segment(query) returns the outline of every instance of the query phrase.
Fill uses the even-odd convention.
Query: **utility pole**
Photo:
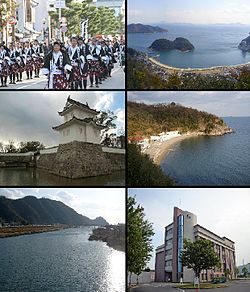
[[[57,9],[59,9],[59,19],[58,23],[60,23],[62,15],[61,17],[61,7]],[[59,39],[62,40],[62,33],[60,27],[59,30]]]

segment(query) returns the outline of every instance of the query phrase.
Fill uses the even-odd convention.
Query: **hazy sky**
[[[102,111],[112,110],[118,116],[117,123],[117,128],[124,127],[125,113],[124,108],[125,100],[125,96],[124,92],[72,92],[20,92],[8,91],[10,92],[0,92],[0,142],[8,142],[9,140],[20,141],[26,141],[37,140],[42,142],[47,146],[53,146],[58,145],[59,139],[58,133],[52,130],[52,126],[57,126],[63,122],[63,118],[58,115],[58,111],[62,110],[69,94],[74,99],[84,103],[88,102],[89,106],[98,110],[104,110]]]
[[[211,0],[207,1],[197,0],[157,0],[153,1],[137,0],[128,0],[128,23],[139,22],[147,24],[152,23],[166,22],[169,23],[184,23],[205,24],[228,23],[233,23],[250,24],[250,20],[249,16],[250,12],[250,4],[249,0]]]
[[[17,199],[26,196],[31,195],[40,198],[44,197],[47,198],[60,201],[72,208],[80,214],[84,215],[92,219],[101,216],[107,220],[110,224],[125,223],[125,189],[121,188],[54,188],[50,189],[46,188],[31,188],[17,189],[12,188],[6,189],[2,188],[0,191],[0,195],[13,199]]]
[[[141,102],[148,104],[159,103],[167,103],[174,102],[179,103],[184,106],[190,107],[211,113],[216,115],[220,117],[235,116],[250,116],[250,92],[244,91],[246,92],[241,91],[237,92],[229,91],[225,92],[221,91],[204,91],[170,92],[163,92],[161,91],[157,92],[153,91],[141,92],[134,92],[128,92],[128,100],[132,101]]]
[[[173,210],[174,206],[193,213],[197,215],[197,223],[222,237],[227,237],[235,242],[236,252],[236,257],[237,265],[241,265],[244,258],[245,263],[250,262],[250,251],[249,247],[250,237],[250,216],[249,212],[250,200],[250,189],[245,188],[237,189],[236,188],[230,189],[216,189],[212,188],[208,189],[200,189],[196,188],[194,189],[129,189],[129,195],[132,196],[136,195],[136,199],[145,209],[146,218],[153,223],[155,234],[153,238],[154,248],[164,243],[164,227],[173,222]],[[155,255],[155,251],[150,262],[150,268],[154,269]]]

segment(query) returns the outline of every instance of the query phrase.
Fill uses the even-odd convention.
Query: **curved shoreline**
[[[200,135],[196,134],[192,133],[193,134],[185,134],[171,139],[160,143],[159,142],[155,142],[149,147],[151,148],[146,149],[145,153],[149,155],[152,160],[158,165],[160,165],[162,161],[170,152],[171,151],[173,151],[172,147],[174,147],[177,143],[182,141],[188,138],[198,137]]]
[[[156,65],[164,69],[168,69],[166,70],[171,71],[174,73],[180,72],[187,73],[196,73],[200,74],[219,73],[223,72],[225,70],[236,69],[244,67],[250,65],[250,62],[249,62],[242,64],[232,65],[216,66],[205,68],[179,68],[170,66],[162,63],[158,61],[151,57],[148,57],[148,60],[155,65]]]

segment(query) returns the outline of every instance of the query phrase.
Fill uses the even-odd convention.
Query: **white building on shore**
[[[94,109],[90,108],[87,103],[85,104],[81,103],[70,98],[70,95],[67,100],[66,104],[64,108],[61,112],[57,113],[64,118],[64,122],[60,125],[52,128],[53,130],[58,131],[60,136],[60,144],[64,144],[69,143],[73,141],[77,141],[97,144],[101,144],[101,131],[106,128],[96,123],[96,116],[100,113]]]
[[[156,141],[161,142],[166,141],[179,136],[181,135],[179,131],[171,131],[167,132],[163,132],[156,136],[152,136],[150,137],[150,141]]]

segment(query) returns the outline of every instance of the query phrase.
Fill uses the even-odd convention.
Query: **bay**
[[[228,125],[235,130],[235,133],[217,137],[199,137],[189,138],[182,141],[174,146],[172,151],[163,159],[161,166],[164,172],[172,177],[176,181],[178,185],[187,186],[246,186],[250,184],[250,117],[229,117],[227,118],[223,118]]]
[[[250,52],[244,53],[238,48],[238,46],[242,39],[248,37],[250,30],[250,26],[244,25],[203,25],[181,24],[157,24],[160,26],[168,29],[168,32],[160,33],[140,34],[142,33],[128,33],[128,46],[137,50],[150,53],[153,57],[159,55],[156,59],[161,63],[180,68],[205,68],[214,66],[235,65],[250,62]],[[188,39],[194,46],[195,50],[188,52],[183,52],[176,50],[165,52],[155,52],[152,54],[148,48],[156,39],[165,38],[173,40],[177,37],[183,37]]]

